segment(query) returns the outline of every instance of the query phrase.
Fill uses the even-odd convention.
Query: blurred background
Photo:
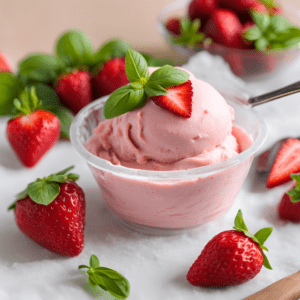
[[[81,30],[90,36],[94,44],[95,49],[105,42],[113,38],[121,38],[127,41],[135,50],[147,53],[159,57],[172,58],[179,64],[185,61],[184,59],[171,50],[167,43],[158,32],[156,28],[156,22],[157,16],[163,7],[174,1],[172,0],[129,0],[125,1],[115,0],[103,1],[105,0],[53,0],[49,1],[37,0],[28,0],[24,1],[16,0],[0,0],[0,18],[1,22],[0,33],[0,52],[4,52],[10,60],[14,68],[16,68],[17,63],[30,53],[41,52],[54,53],[54,45],[60,34],[68,30],[73,29]],[[283,7],[291,4],[300,6],[299,0],[280,0]],[[293,20],[299,27],[300,23],[299,20]]]

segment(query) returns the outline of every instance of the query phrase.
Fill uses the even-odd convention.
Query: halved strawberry
[[[177,86],[165,88],[169,92],[165,95],[151,97],[152,101],[159,106],[173,113],[173,114],[187,118],[191,118],[192,106],[192,101],[193,91],[192,84],[190,80],[185,83]]]
[[[268,176],[266,184],[267,188],[272,188],[285,183],[291,180],[290,175],[292,173],[296,173],[300,172],[300,141],[294,138],[289,138],[279,151],[275,159],[274,163]]]
[[[12,72],[10,63],[9,62],[7,58],[4,53],[0,52],[0,72]]]

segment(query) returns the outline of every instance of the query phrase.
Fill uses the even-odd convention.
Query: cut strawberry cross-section
[[[290,173],[296,173],[300,172],[300,141],[294,138],[289,138],[279,151],[276,157],[273,165],[267,179],[267,187],[270,188],[283,184],[291,180]]]
[[[192,100],[193,92],[192,85],[190,79],[185,83],[177,86],[165,88],[168,92],[167,94],[153,97],[151,99],[154,103],[163,108],[171,112],[176,115],[187,118],[191,118],[192,108]]]

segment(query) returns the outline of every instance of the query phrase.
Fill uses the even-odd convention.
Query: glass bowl
[[[245,78],[253,78],[270,75],[287,66],[288,66],[299,57],[300,53],[299,47],[295,49],[277,50],[269,50],[266,52],[260,52],[251,49],[247,50],[238,49],[234,48],[230,48],[214,42],[210,45],[205,47],[199,46],[190,47],[174,44],[172,40],[172,36],[165,27],[166,20],[170,17],[187,17],[187,8],[191,0],[178,0],[161,9],[157,19],[157,29],[160,33],[174,50],[185,57],[189,58],[196,53],[200,51],[205,50],[214,55],[218,55],[223,57],[225,61],[229,64],[233,72],[238,76]],[[290,4],[285,7],[291,19],[299,19],[300,13],[300,8],[294,6]]]
[[[132,228],[149,233],[176,232],[184,229],[197,227],[224,214],[229,210],[238,194],[246,177],[255,154],[260,148],[266,139],[267,131],[265,124],[258,113],[245,104],[245,99],[241,99],[241,95],[236,91],[233,95],[223,94],[228,103],[235,109],[236,116],[235,123],[251,134],[254,141],[248,148],[236,156],[217,164],[185,170],[173,171],[151,171],[128,168],[119,165],[115,165],[90,153],[84,146],[99,123],[104,120],[102,112],[104,104],[108,97],[103,97],[86,106],[77,114],[72,123],[70,131],[70,140],[75,150],[88,164],[100,188],[99,199],[103,198],[107,206],[123,223]]]

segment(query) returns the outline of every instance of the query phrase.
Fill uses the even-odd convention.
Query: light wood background
[[[53,53],[54,45],[59,35],[64,32],[71,29],[77,29],[85,32],[92,38],[95,49],[108,40],[114,38],[124,38],[136,51],[141,51],[161,57],[171,57],[178,59],[158,32],[156,28],[156,19],[158,14],[162,8],[174,0],[76,0],[0,0],[0,51],[5,53],[9,57],[15,69],[18,62],[30,53],[37,52]],[[284,6],[288,3],[300,6],[300,0],[278,0]],[[294,20],[300,27],[300,15],[298,20]]]

